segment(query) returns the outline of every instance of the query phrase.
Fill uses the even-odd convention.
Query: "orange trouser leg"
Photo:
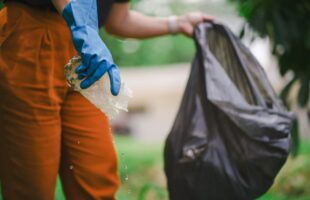
[[[64,190],[68,200],[113,200],[118,186],[117,166],[117,162],[113,144],[111,132],[109,126],[108,119],[96,108],[87,100],[78,93],[74,92],[69,92],[63,106],[61,115],[62,119],[62,147],[61,170],[60,172]]]
[[[39,200],[50,200],[54,199],[55,184],[58,171],[60,152],[60,121],[57,112],[51,113],[52,120],[39,123],[35,118],[31,119],[31,114],[27,113],[27,109],[22,108],[23,103],[19,102],[17,99],[8,97],[10,100],[4,103],[0,112],[1,119],[0,120],[1,129],[0,138],[0,167],[2,192],[5,200],[22,200],[26,199]],[[29,119],[25,120],[23,119],[22,115],[28,115]]]
[[[46,31],[53,25],[52,20],[44,20],[47,13],[38,11],[38,15],[34,15],[26,7],[20,4],[10,4],[0,12],[0,36],[1,34],[0,66],[0,174],[2,193],[5,200],[50,200],[54,199],[55,186],[60,160],[60,140],[61,128],[60,107],[61,99],[65,94],[66,89],[65,84],[59,81],[61,76],[61,70],[56,69],[57,64],[63,64],[66,62],[64,58],[61,59],[60,54],[54,53],[51,50],[56,48],[53,42],[55,37],[53,31]],[[52,16],[56,19],[61,19],[56,13]],[[65,49],[64,45],[57,47]],[[71,37],[69,32],[66,37]],[[62,26],[65,27],[64,22]]]
[[[7,7],[0,11],[0,144],[0,178],[2,193],[4,200],[53,200],[57,174],[61,164],[61,175],[67,200],[108,199],[113,199],[118,185],[118,180],[116,168],[116,158],[106,117],[79,94],[74,92],[69,92],[64,78],[63,67],[76,53],[71,42],[70,32],[62,18],[58,14],[51,11],[34,9],[19,3],[9,3]]]

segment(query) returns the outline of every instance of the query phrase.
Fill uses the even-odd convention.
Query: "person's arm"
[[[129,10],[129,3],[115,3],[112,7],[110,14],[107,20],[106,26],[106,30],[110,33],[121,37],[136,38],[146,38],[170,34],[172,31],[176,33],[182,33],[188,36],[192,35],[195,25],[205,20],[208,21],[212,20],[213,18],[204,14],[199,12],[186,14],[186,15],[174,18],[167,18],[153,17],[147,16],[137,12]],[[175,30],[171,30],[172,27]]]

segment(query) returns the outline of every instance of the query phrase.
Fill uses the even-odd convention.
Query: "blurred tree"
[[[101,29],[100,33],[103,39],[110,50],[116,63],[121,66],[133,66],[137,67],[142,66],[155,65],[159,66],[165,64],[183,62],[190,62],[194,55],[195,50],[194,41],[184,36],[167,36],[163,37],[144,40],[126,39],[121,39],[110,35],[105,32],[104,29]]]
[[[228,0],[237,4],[240,15],[245,18],[250,27],[253,29],[262,37],[268,36],[272,42],[272,53],[277,58],[279,65],[279,70],[282,76],[283,76],[290,72],[294,74],[292,78],[283,89],[280,95],[286,104],[289,104],[288,100],[292,90],[291,89],[293,85],[297,84],[299,88],[297,94],[296,98],[299,106],[308,110],[308,118],[310,122],[310,118],[309,101],[310,66],[310,0]],[[292,133],[294,143],[293,154],[297,154],[298,140],[298,123],[294,122]],[[240,32],[241,38],[244,34],[246,29],[246,24]]]

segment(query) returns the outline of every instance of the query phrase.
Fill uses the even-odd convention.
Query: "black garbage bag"
[[[287,159],[290,147],[290,131],[293,115],[287,111],[280,99],[276,95],[269,82],[263,69],[251,53],[229,29],[223,25],[212,23],[202,23],[195,30],[195,39],[197,47],[197,53],[192,65],[191,72],[180,108],[171,131],[166,141],[165,150],[165,170],[168,181],[170,200],[249,200],[257,198],[269,189],[273,182],[275,177]]]

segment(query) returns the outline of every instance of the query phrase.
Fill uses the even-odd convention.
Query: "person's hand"
[[[214,17],[210,16],[200,12],[192,12],[194,13],[189,13],[182,16],[179,16],[177,19],[177,26],[178,32],[190,37],[194,34],[193,33],[195,26],[204,21],[213,21],[214,19]]]
[[[82,59],[82,64],[75,69],[79,79],[84,79],[79,86],[83,89],[87,88],[102,77],[104,73],[108,72],[110,80],[111,89],[111,93],[116,96],[120,90],[121,83],[119,71],[113,60],[110,52],[103,42],[99,35],[98,27],[97,0],[77,0],[73,1],[70,1],[65,7],[62,13],[63,16],[71,30],[73,42],[76,49],[80,55]]]

